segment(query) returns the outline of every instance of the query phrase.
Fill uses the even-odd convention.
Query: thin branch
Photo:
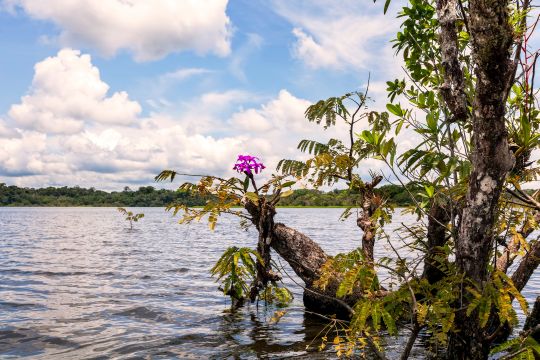
[[[423,326],[420,325],[415,321],[413,329],[412,328],[411,333],[405,348],[400,358],[400,360],[405,360],[409,358],[410,354],[411,351],[417,338],[419,333],[423,327]]]

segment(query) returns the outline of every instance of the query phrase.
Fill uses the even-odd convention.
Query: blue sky
[[[188,172],[232,175],[231,167],[238,153],[252,153],[260,156],[271,168],[282,158],[299,157],[294,145],[303,138],[324,138],[338,133],[338,128],[327,133],[302,118],[305,108],[319,99],[363,88],[371,73],[371,93],[376,99],[375,108],[383,107],[385,102],[384,82],[400,76],[400,61],[394,57],[390,42],[400,24],[396,18],[397,4],[384,16],[380,3],[375,4],[370,0],[346,0],[339,2],[324,0],[176,0],[103,0],[96,2],[77,0],[0,0],[0,45],[3,51],[0,63],[0,182],[32,187],[78,185],[111,190],[131,186],[152,184],[153,178],[160,169],[172,168]]]

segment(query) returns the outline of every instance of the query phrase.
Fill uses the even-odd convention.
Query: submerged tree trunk
[[[259,218],[256,224],[259,234],[257,247],[257,251],[263,262],[257,262],[257,277],[255,282],[252,286],[250,292],[250,299],[253,303],[259,294],[259,292],[267,286],[269,282],[274,282],[279,280],[282,278],[277,274],[273,273],[271,269],[271,261],[270,246],[274,224],[275,208],[264,200],[262,202],[258,207]]]
[[[341,278],[339,274],[330,279],[324,291],[315,287],[314,282],[321,276],[321,268],[330,258],[315,241],[302,233],[283,224],[273,222],[272,230],[268,235],[267,245],[275,251],[282,259],[288,263],[295,273],[305,283],[304,294],[304,304],[307,309],[324,314],[334,314],[341,318],[347,318],[351,316],[352,307],[361,297],[362,293],[355,293],[342,299],[335,297]],[[243,204],[252,217],[252,222],[256,225],[258,230],[261,222],[261,208],[251,201],[248,200]],[[274,215],[275,211],[267,210],[266,214]],[[261,235],[258,242],[261,246]]]
[[[362,249],[365,261],[369,264],[374,264],[374,249],[376,233],[376,224],[374,223],[373,216],[375,211],[381,204],[381,199],[375,195],[374,190],[377,185],[383,180],[382,176],[375,176],[371,182],[363,184],[362,190],[362,210],[360,215],[357,219],[357,226],[363,231],[362,244]]]
[[[341,318],[349,318],[351,315],[351,310],[354,305],[361,297],[362,293],[354,293],[342,299],[336,297],[336,292],[342,277],[338,274],[329,281],[324,291],[312,285],[320,276],[323,265],[328,261],[329,257],[318,244],[307,236],[296,230],[279,223],[275,223],[274,228],[271,246],[291,267],[295,273],[305,284],[303,299],[306,308],[315,312],[325,314],[334,314]]]

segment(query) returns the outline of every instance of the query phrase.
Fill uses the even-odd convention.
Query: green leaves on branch
[[[206,204],[201,208],[191,208],[182,203],[178,204],[171,204],[166,207],[167,212],[173,210],[173,215],[177,215],[182,210],[183,215],[178,223],[189,223],[193,221],[199,221],[208,216],[208,223],[211,230],[214,230],[219,217],[222,213],[227,213],[241,217],[244,216],[243,211],[233,209],[241,205],[242,195],[244,183],[239,179],[235,178],[225,179],[209,176],[204,176],[199,180],[198,184],[188,183],[184,183],[179,187],[179,191],[195,192],[202,196],[210,197]]]
[[[394,42],[393,48],[402,53],[405,61],[405,66],[413,80],[421,84],[426,84],[432,81],[436,75],[434,70],[439,66],[440,60],[440,53],[437,40],[438,21],[435,17],[435,9],[430,2],[413,0],[409,2],[408,6],[404,6],[398,17],[404,18],[404,20]]]
[[[261,299],[264,299],[267,304],[274,304],[278,307],[285,307],[289,305],[292,301],[294,297],[291,291],[285,287],[281,287],[274,285],[270,285],[265,288],[263,292],[259,295]]]
[[[254,180],[247,176],[243,179],[234,177],[227,179],[211,176],[202,176],[197,184],[187,182],[181,185],[178,190],[180,191],[197,193],[200,196],[208,198],[206,204],[201,208],[191,208],[182,203],[169,204],[166,208],[167,211],[172,211],[175,216],[180,212],[184,213],[178,223],[188,223],[200,220],[207,217],[210,229],[214,230],[220,215],[224,213],[233,215],[243,219],[243,224],[249,224],[250,216],[243,211],[238,207],[243,207],[245,202],[249,201],[257,205],[261,199],[271,202],[275,206],[282,197],[290,195],[290,188],[296,184],[296,181],[287,179],[287,176],[277,176],[273,175],[270,180],[258,187],[256,187]],[[155,178],[161,181],[167,180],[174,177],[177,173],[167,169]],[[289,189],[284,192],[283,189]]]
[[[262,259],[256,251],[245,247],[239,248],[235,246],[228,248],[219,259],[211,270],[211,274],[217,278],[217,281],[222,281],[222,289],[224,294],[232,297],[238,300],[245,298],[249,294],[250,288],[248,284],[252,282],[256,277],[257,269],[257,262],[263,263]]]
[[[350,114],[344,101],[355,95],[362,99],[364,95],[358,92],[352,92],[339,97],[332,97],[325,100],[321,100],[313,105],[309,106],[305,113],[306,118],[311,122],[315,122],[319,125],[323,121],[325,129],[336,124],[336,118],[346,119],[349,118]]]
[[[172,182],[176,176],[177,174],[177,172],[172,170],[164,170],[154,178],[155,181],[160,182],[169,180]]]
[[[257,278],[257,263],[264,267],[264,262],[258,252],[246,247],[238,247],[234,246],[226,249],[220,258],[211,270],[211,274],[217,278],[222,284],[221,289],[225,295],[229,296],[237,300],[241,300],[245,298],[250,294],[251,284],[255,282]],[[278,286],[274,283],[264,288],[266,289],[258,296],[268,304],[274,304],[279,307],[286,307],[293,299],[293,295],[287,288]]]
[[[333,280],[336,273],[343,274],[343,277],[338,287],[336,294],[337,297],[344,297],[358,291],[369,295],[381,289],[376,272],[372,266],[365,263],[363,254],[361,249],[356,249],[349,253],[343,254],[339,254],[334,257],[329,258],[325,264],[321,268],[321,276],[314,282],[314,286],[324,291],[329,284],[329,282]]]
[[[467,308],[467,316],[471,316],[472,313],[476,311],[482,328],[486,326],[494,307],[496,309],[501,323],[507,322],[513,326],[517,325],[518,321],[516,313],[512,306],[512,299],[515,298],[518,302],[523,312],[528,315],[528,305],[525,299],[514,285],[511,279],[504,273],[500,271],[495,271],[492,275],[491,281],[484,285],[481,291],[472,286],[467,287],[467,291],[471,294],[473,298]]]
[[[373,158],[384,160],[386,160],[389,164],[393,164],[396,153],[397,148],[393,138],[388,139],[382,134],[374,131],[364,130],[359,136],[368,146],[369,150],[374,154]]]
[[[507,360],[513,359],[520,360],[535,360],[540,358],[540,344],[531,336],[527,333],[525,333],[516,338],[507,341],[493,348],[490,353],[493,355],[497,354],[499,355],[495,358]],[[506,356],[502,356],[505,352]]]
[[[389,120],[386,113],[380,114],[366,111],[366,103],[368,99],[364,93],[358,92],[351,92],[339,97],[333,97],[319,101],[307,109],[306,116],[309,121],[325,124],[325,128],[335,125],[339,118],[348,128],[349,142],[331,138],[326,143],[312,140],[302,140],[298,146],[299,150],[312,156],[311,158],[305,161],[289,160],[285,159],[279,162],[277,171],[300,178],[307,178],[315,188],[325,185],[331,186],[341,180],[346,181],[351,189],[357,189],[362,182],[359,176],[354,173],[361,161],[369,157],[371,153],[367,143],[359,138],[354,136],[355,128],[361,121],[367,119],[372,125],[379,125],[383,123],[380,119]]]

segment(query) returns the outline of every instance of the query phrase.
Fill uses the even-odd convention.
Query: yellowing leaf
[[[259,199],[257,194],[253,192],[246,192],[244,196],[253,202],[257,204]]]
[[[282,198],[287,197],[293,194],[294,192],[294,190],[289,190],[287,191],[286,191],[280,194],[282,195],[280,195]]]

